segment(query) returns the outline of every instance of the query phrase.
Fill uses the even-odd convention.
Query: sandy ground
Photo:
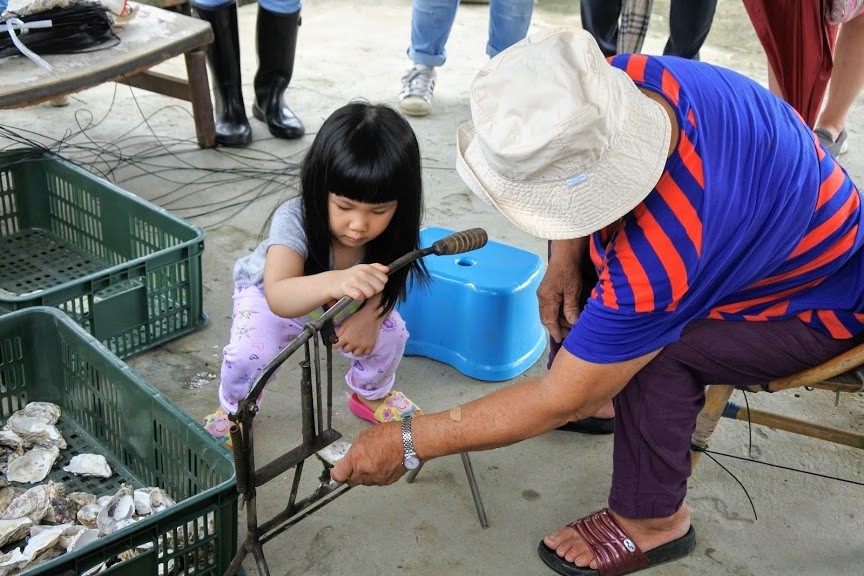
[[[361,3],[313,0],[304,9],[296,73],[287,99],[306,124],[310,136],[295,142],[276,141],[253,119],[254,142],[247,150],[197,150],[188,104],[111,83],[70,96],[70,106],[0,111],[0,123],[19,136],[0,136],[0,149],[20,146],[22,138],[45,144],[207,229],[204,269],[205,307],[210,320],[206,329],[130,359],[128,363],[195,419],[215,409],[221,346],[226,342],[231,312],[231,268],[235,259],[254,248],[267,215],[280,201],[296,192],[291,176],[316,129],[333,109],[355,97],[394,104],[405,68],[410,14],[409,0],[372,0]],[[266,544],[264,549],[273,575],[419,574],[551,574],[536,556],[536,545],[546,532],[605,505],[610,479],[611,439],[580,436],[556,431],[513,446],[471,456],[491,526],[481,529],[459,458],[450,457],[427,463],[415,484],[355,489]],[[671,576],[729,574],[738,576],[804,574],[837,576],[862,574],[862,486],[722,457],[717,457],[745,486],[759,514],[756,520],[743,490],[724,469],[704,458],[692,477],[688,500],[699,539],[694,553],[682,561],[644,572]],[[487,6],[462,5],[448,45],[449,60],[439,73],[432,116],[411,121],[421,143],[427,199],[426,225],[458,229],[483,226],[492,239],[544,254],[545,242],[522,234],[471,194],[453,171],[455,128],[470,116],[467,93],[472,76],[485,64]],[[860,451],[754,426],[751,458],[863,482]],[[400,367],[399,386],[427,411],[444,409],[496,389],[504,384],[472,380],[445,364],[410,356]],[[765,66],[761,49],[740,3],[721,0],[712,31],[702,52],[703,60],[734,68],[764,84]],[[268,391],[256,421],[257,461],[263,463],[299,442],[296,363],[289,361]],[[749,398],[756,405],[859,430],[864,429],[864,395],[847,395],[836,408],[831,394],[804,391]],[[850,150],[842,161],[854,178],[864,183],[864,109],[860,98],[849,119]],[[533,30],[561,24],[579,26],[578,1],[543,1],[537,2]],[[240,8],[244,82],[248,108],[255,66],[254,35],[256,5]],[[337,358],[334,426],[350,440],[366,426],[346,409],[347,388],[340,382],[344,364]],[[745,423],[723,421],[711,448],[745,458],[748,454],[748,432]],[[658,54],[665,41],[669,0],[657,1],[645,51]],[[279,478],[263,487],[258,508],[266,517],[284,503],[290,481]],[[182,60],[165,63],[164,71],[182,72]],[[540,374],[544,365],[540,361],[520,378]],[[247,572],[257,573],[253,560],[246,559]]]

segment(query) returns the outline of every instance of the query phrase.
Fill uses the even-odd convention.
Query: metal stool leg
[[[472,495],[481,525],[484,528],[488,528],[489,525],[485,510],[479,491],[471,462],[468,453],[462,453],[461,456],[468,480]]]
[[[482,528],[488,528],[489,524],[485,510],[476,480],[471,462],[468,453],[460,454],[469,484],[469,485]],[[406,477],[406,482],[413,483],[423,466],[422,462],[419,467],[409,472]]]
[[[409,483],[413,483],[423,466],[422,462],[416,469],[412,470],[407,474],[406,478],[406,482]]]

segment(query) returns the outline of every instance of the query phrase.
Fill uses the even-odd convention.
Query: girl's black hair
[[[397,208],[389,225],[383,233],[365,245],[364,263],[381,263],[386,265],[419,247],[419,232],[423,213],[421,164],[419,146],[411,126],[398,112],[385,105],[375,105],[364,102],[352,102],[333,112],[322,125],[303,161],[300,173],[304,228],[309,250],[304,272],[307,276],[329,270],[331,238],[329,230],[328,196],[330,192],[362,203],[377,204],[397,201]],[[382,294],[383,315],[389,313],[398,301],[406,298],[409,275],[415,281],[426,282],[429,276],[421,259],[391,274]]]

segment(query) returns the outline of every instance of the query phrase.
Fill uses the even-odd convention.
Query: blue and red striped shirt
[[[797,317],[810,326],[838,339],[849,338],[864,330],[864,239],[858,228],[862,222],[861,195],[847,175],[791,107],[748,78],[730,70],[677,58],[619,55],[609,62],[629,75],[636,85],[663,94],[676,113],[679,127],[678,142],[657,185],[641,204],[618,222],[590,236],[590,255],[600,277],[586,306],[564,343],[569,352],[587,361],[606,363],[628,360],[656,350],[677,340],[683,328],[692,321],[708,318],[735,321],[764,321]]]

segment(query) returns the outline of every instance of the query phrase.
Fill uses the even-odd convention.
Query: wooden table
[[[43,56],[54,68],[53,73],[45,70],[23,56],[10,58],[0,63],[0,109],[24,107],[47,101],[66,94],[93,87],[105,82],[114,81],[191,102],[198,144],[203,148],[213,147],[215,143],[215,129],[204,50],[213,40],[213,32],[208,22],[155,7],[138,4],[136,14],[117,31],[121,43],[108,49],[80,54],[50,55]],[[181,55],[185,57],[187,79],[149,71],[152,66]]]

